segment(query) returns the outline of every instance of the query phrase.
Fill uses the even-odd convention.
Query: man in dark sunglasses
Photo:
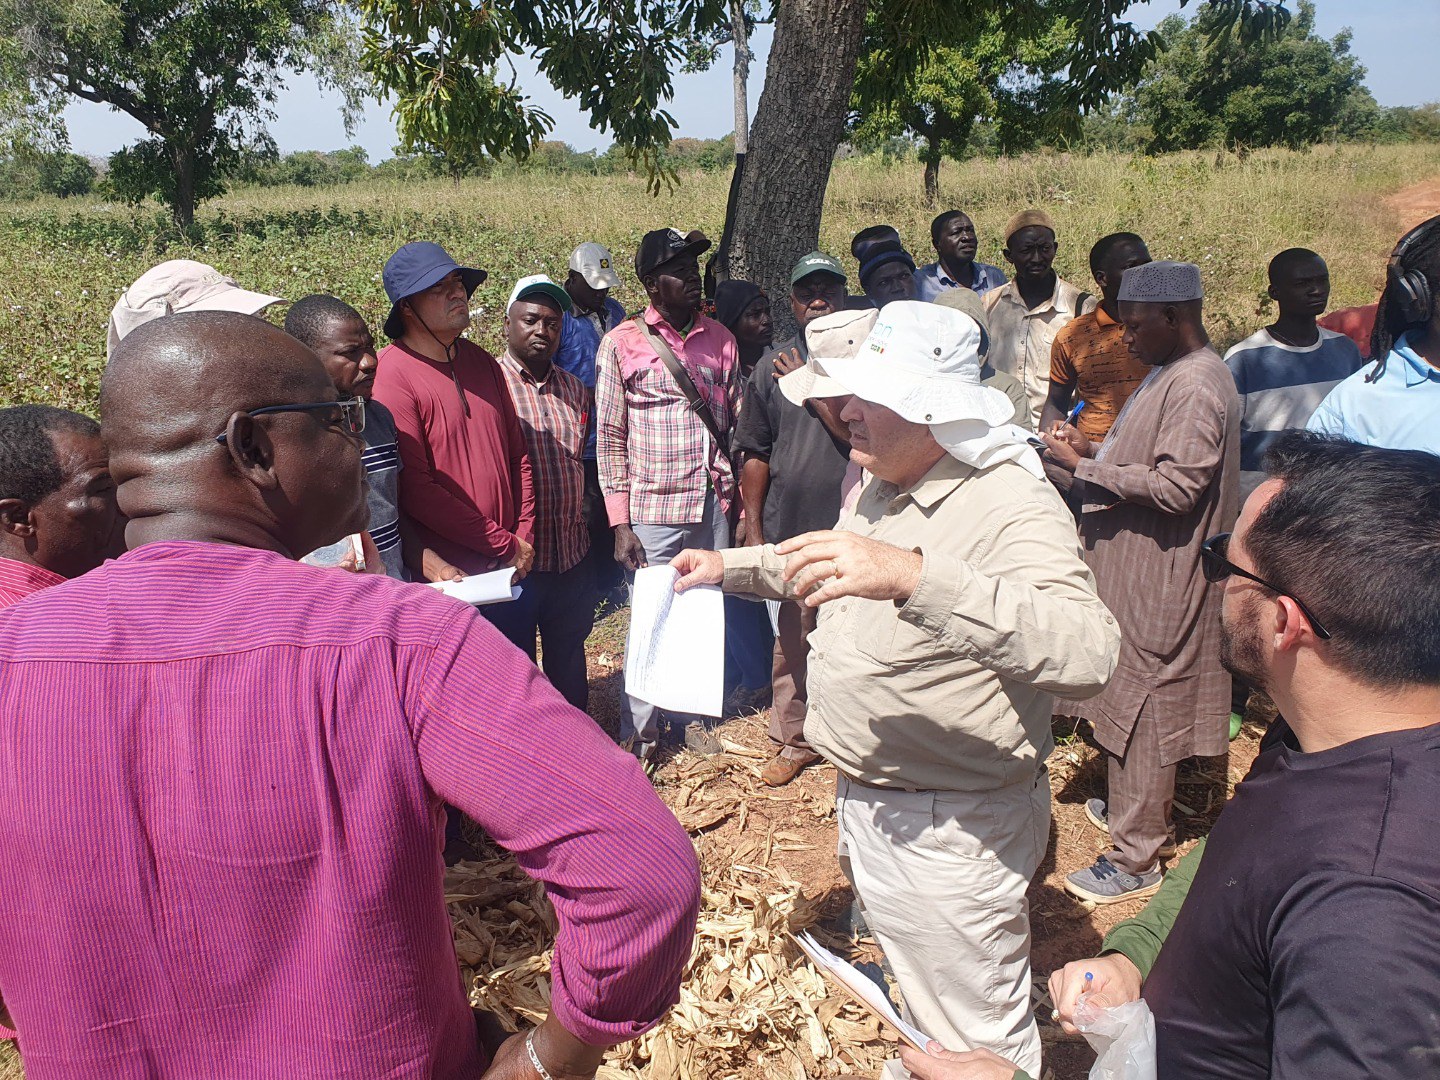
[[[640,1033],[669,1011],[691,952],[699,887],[693,844],[636,765],[467,604],[382,575],[340,574],[296,562],[297,557],[367,526],[358,409],[343,402],[314,352],[261,319],[214,312],[170,316],[139,327],[116,346],[102,381],[101,407],[119,508],[129,516],[129,553],[0,613],[0,931],[0,1017],[9,1012],[31,1075],[111,1080],[139,1075],[208,1077],[593,1076],[606,1047]],[[477,821],[548,888],[560,926],[550,989],[555,1011],[536,1029],[486,1052],[459,973],[445,898],[441,850],[447,801]]]
[[[1072,962],[1051,977],[1051,993],[1061,1020],[1069,1024],[1080,992],[1091,991],[1097,1004],[1110,1007],[1143,995],[1156,1017],[1160,1076],[1228,1078],[1435,1075],[1440,1056],[1440,950],[1440,855],[1434,837],[1440,787],[1440,458],[1423,452],[1386,450],[1296,431],[1277,440],[1266,458],[1270,475],[1248,500],[1233,533],[1210,538],[1203,547],[1206,577],[1224,585],[1222,654],[1227,668],[1271,696],[1284,718],[1282,738],[1267,742],[1206,840],[1186,854],[1144,911],[1110,931],[1100,957]],[[1375,537],[1386,537],[1382,567],[1375,558]]]

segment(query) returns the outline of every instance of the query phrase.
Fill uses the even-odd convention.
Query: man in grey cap
[[[839,413],[850,429],[852,459],[873,477],[834,530],[806,532],[779,545],[679,553],[677,589],[709,581],[731,591],[799,601],[819,613],[809,662],[808,743],[837,766],[838,850],[867,920],[893,968],[913,1023],[943,1043],[992,1049],[1038,1077],[1041,1045],[1031,1003],[1027,887],[1047,848],[1051,796],[1045,761],[1053,745],[1050,720],[1054,693],[1083,698],[1106,685],[1119,649],[1119,629],[1098,597],[1068,514],[1027,441],[1008,422],[1014,407],[1002,392],[979,385],[979,326],[959,312],[931,303],[895,300],[882,310],[868,336],[850,348],[827,348],[786,378],[808,383],[804,397],[850,395]]]
[[[1187,757],[1220,755],[1227,748],[1230,680],[1221,664],[1220,586],[1205,581],[1201,547],[1206,538],[1230,529],[1238,513],[1239,405],[1233,379],[1209,342],[1201,320],[1203,295],[1198,267],[1190,263],[1154,262],[1126,269],[1117,300],[1129,352],[1151,370],[1127,401],[1103,443],[1094,445],[1070,424],[1045,437],[1050,460],[1080,483],[1080,533],[1102,597],[1119,621],[1124,638],[1116,674],[1103,693],[1084,702],[1057,702],[1056,710],[1087,718],[1108,758],[1108,800],[1092,799],[1086,805],[1087,818],[1110,835],[1110,850],[1089,867],[1068,876],[1066,891],[1101,905],[1153,894],[1161,884],[1160,859],[1174,853],[1169,821],[1178,761]]]
[[[603,595],[623,584],[623,572],[613,555],[613,539],[599,483],[594,422],[595,362],[600,340],[625,319],[625,308],[610,293],[622,284],[609,249],[594,241],[579,244],[570,255],[564,288],[573,305],[564,315],[560,344],[553,361],[556,367],[578,378],[589,393],[591,424],[586,436],[582,458],[585,482],[585,514],[590,534],[590,548],[586,561],[592,571],[595,588]]]

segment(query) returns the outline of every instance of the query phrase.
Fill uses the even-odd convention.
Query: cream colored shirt
[[[850,777],[867,784],[929,790],[983,791],[1031,781],[1053,747],[1050,726],[1053,696],[1084,699],[1104,688],[1117,661],[1121,636],[1114,618],[1098,598],[1094,579],[1083,561],[1073,519],[1051,485],[1008,461],[978,472],[946,455],[909,491],[871,478],[853,510],[841,517],[840,529],[920,552],[923,558],[919,584],[906,604],[846,597],[822,604],[811,642],[805,734],[811,745]],[[785,560],[769,545],[725,550],[724,590],[771,598],[793,596],[781,578]]]
[[[1044,405],[1048,396],[1052,345],[1060,330],[1079,314],[1093,310],[1099,302],[1093,294],[1082,299],[1082,290],[1057,276],[1055,289],[1051,296],[1033,309],[1027,309],[1014,280],[982,297],[986,312],[990,347],[985,359],[997,370],[1015,376],[1025,387],[1031,410],[1031,430],[1038,430]]]

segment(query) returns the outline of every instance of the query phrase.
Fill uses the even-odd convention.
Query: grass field
[[[623,270],[644,230],[669,223],[720,233],[728,178],[693,172],[671,193],[652,199],[640,178],[511,177],[504,180],[244,190],[203,206],[193,240],[178,239],[156,206],[136,210],[88,198],[0,206],[0,405],[39,400],[93,411],[104,354],[104,328],[109,309],[126,284],[163,258],[191,257],[212,263],[245,285],[293,298],[312,291],[333,291],[378,322],[385,307],[380,273],[384,260],[401,242],[421,238],[439,239],[458,258],[489,269],[492,277],[476,294],[476,337],[494,346],[504,299],[517,276],[540,271],[561,276],[571,246],[595,238],[612,247]],[[1197,260],[1206,273],[1208,322],[1217,344],[1227,346],[1265,319],[1264,266],[1270,255],[1288,245],[1312,246],[1331,261],[1335,307],[1372,301],[1382,281],[1383,262],[1399,231],[1395,213],[1383,201],[1387,194],[1440,173],[1440,145],[1262,151],[1243,158],[1199,152],[1158,158],[1048,155],[946,166],[942,176],[943,204],[967,208],[980,227],[982,260],[1003,264],[1000,231],[1012,211],[1044,205],[1059,224],[1061,274],[1089,286],[1086,252],[1099,235],[1125,228],[1145,235],[1155,256]],[[929,259],[928,210],[920,202],[916,167],[860,158],[838,163],[828,191],[821,246],[842,257],[855,230],[877,221],[896,225],[916,255]],[[642,293],[629,279],[619,295],[630,306],[639,305]]]

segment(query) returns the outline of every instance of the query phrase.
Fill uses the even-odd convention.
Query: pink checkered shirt
[[[669,371],[633,320],[627,320],[604,336],[597,355],[597,455],[601,486],[612,526],[635,521],[653,524],[682,524],[702,521],[707,492],[713,488],[726,508],[734,498],[735,480],[730,467]],[[642,316],[660,334],[684,366],[727,440],[734,426],[741,390],[737,347],[733,335],[719,323],[700,314],[683,340],[652,305]]]
[[[578,378],[553,365],[542,383],[507,349],[500,361],[524,435],[530,459],[535,493],[534,570],[541,572],[566,572],[579,563],[588,551],[589,533],[583,510],[584,482],[582,455],[587,425],[588,393]]]

